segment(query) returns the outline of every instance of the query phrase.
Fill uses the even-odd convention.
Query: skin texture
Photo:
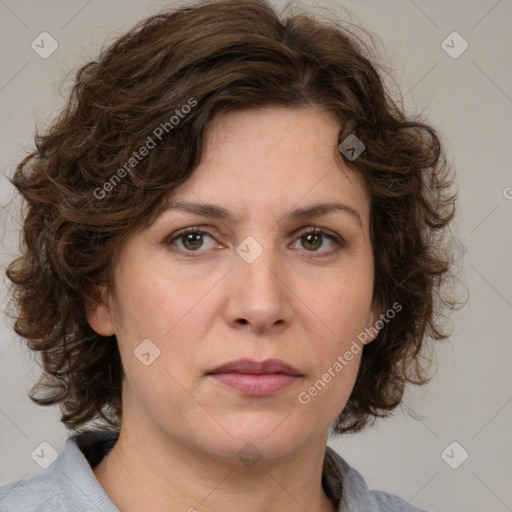
[[[189,180],[172,193],[172,199],[219,205],[233,213],[233,219],[215,219],[184,211],[166,211],[150,226],[128,238],[115,263],[115,292],[89,311],[89,322],[98,334],[117,336],[125,375],[123,386],[123,418],[119,442],[94,472],[107,493],[121,510],[173,511],[195,509],[199,511],[334,511],[334,506],[321,487],[322,463],[330,425],[346,404],[358,373],[361,351],[306,405],[300,403],[297,396],[315,383],[350,346],[360,332],[374,324],[382,310],[372,304],[373,258],[369,231],[370,199],[361,177],[348,167],[341,169],[336,156],[339,127],[333,114],[309,108],[272,107],[234,112],[216,118],[208,131],[206,156]],[[216,366],[238,358],[280,359],[300,370],[302,377],[296,383],[270,397],[247,397],[204,374]],[[362,222],[343,211],[295,221],[285,219],[291,210],[325,202],[340,202],[357,210]],[[148,367],[133,354],[143,339],[150,339],[161,353]],[[250,264],[235,249],[250,235],[264,251]],[[302,234],[315,226],[342,237],[346,244],[340,247],[326,236],[311,240]],[[209,232],[201,241],[173,237],[177,231],[195,227]],[[248,450],[248,443],[255,447],[257,462],[245,465],[238,454]]]

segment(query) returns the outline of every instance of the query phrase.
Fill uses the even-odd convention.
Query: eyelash
[[[322,228],[314,227],[310,227],[299,233],[295,241],[295,242],[301,238],[308,235],[322,235],[335,243],[338,247],[333,250],[322,252],[319,253],[328,256],[337,252],[346,245],[345,241],[339,236]],[[183,239],[181,238],[189,234],[200,235],[206,235],[215,240],[215,238],[207,231],[197,228],[186,228],[186,229],[172,234],[164,240],[164,244],[167,246],[172,246],[176,240]],[[194,257],[191,255],[199,254],[207,251],[195,250],[197,251],[178,249],[181,253],[182,251],[190,257]],[[308,251],[304,251],[313,255],[319,251]],[[315,258],[319,256],[311,256]]]

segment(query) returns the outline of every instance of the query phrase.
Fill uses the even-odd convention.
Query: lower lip
[[[291,386],[301,378],[300,376],[279,373],[269,374],[254,374],[232,373],[220,373],[210,375],[223,384],[235,389],[241,393],[248,396],[266,396],[271,395]]]

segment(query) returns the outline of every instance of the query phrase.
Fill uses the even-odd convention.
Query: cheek
[[[312,305],[309,314],[311,321],[310,329],[313,334],[310,347],[311,351],[312,373],[301,388],[297,401],[309,410],[314,410],[325,422],[333,421],[345,406],[355,384],[364,348],[357,337],[367,327],[368,315],[371,304],[372,292],[372,282],[362,284],[359,280],[357,286],[347,278],[346,283],[326,286],[321,294],[310,296],[308,302]]]
[[[165,274],[165,269],[161,269],[156,265],[149,269],[146,265],[138,267],[144,270],[145,277],[131,276],[120,273],[118,279],[119,285],[118,296],[122,298],[115,312],[115,318],[128,332],[139,338],[153,337],[159,340],[163,340],[182,325],[187,323],[189,318],[198,309],[202,309],[200,304],[208,288],[208,282],[204,280],[188,280],[176,275],[169,276]]]
[[[368,325],[372,299],[373,285],[372,280],[353,280],[349,278],[339,283],[329,282],[314,294],[309,296],[308,302],[311,306],[312,313],[318,317],[326,330],[334,341],[334,346],[338,351],[358,336]]]
[[[163,399],[167,401],[170,395],[178,398],[191,379],[191,369],[195,367],[197,355],[202,347],[204,331],[208,329],[208,314],[213,309],[205,294],[213,285],[204,280],[196,280],[189,282],[178,276],[171,278],[155,265],[145,270],[143,279],[134,272],[129,278],[129,273],[119,272],[117,294],[120,298],[115,307],[115,328],[124,369],[131,387],[137,390],[148,404]],[[157,398],[162,390],[166,396]]]
[[[315,313],[322,322],[315,321],[317,335],[312,336],[313,341],[311,361],[314,371],[307,385],[305,401],[315,398],[319,403],[324,403],[328,410],[341,412],[352,390],[357,376],[364,347],[357,337],[368,327],[368,315],[371,303],[371,286],[361,286],[357,288],[347,283],[347,287],[341,286],[333,287],[321,296],[311,298],[311,304],[315,305]]]
[[[346,351],[338,352],[334,351],[327,359],[318,373],[301,388],[297,396],[298,406],[304,415],[305,421],[310,421],[313,416],[319,424],[324,425],[332,424],[345,407],[355,384],[362,354],[351,354],[349,361],[343,357]]]

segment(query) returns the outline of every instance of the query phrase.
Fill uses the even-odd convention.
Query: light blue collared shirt
[[[0,512],[120,512],[102,488],[92,470],[110,450],[117,440],[119,432],[92,432],[75,435],[68,439],[64,448],[47,472],[28,479],[10,483],[0,487]],[[380,491],[369,491],[364,480],[358,471],[350,467],[339,454],[327,445],[323,466],[322,483],[326,493],[336,504],[338,512],[427,512],[412,505],[398,496]]]

